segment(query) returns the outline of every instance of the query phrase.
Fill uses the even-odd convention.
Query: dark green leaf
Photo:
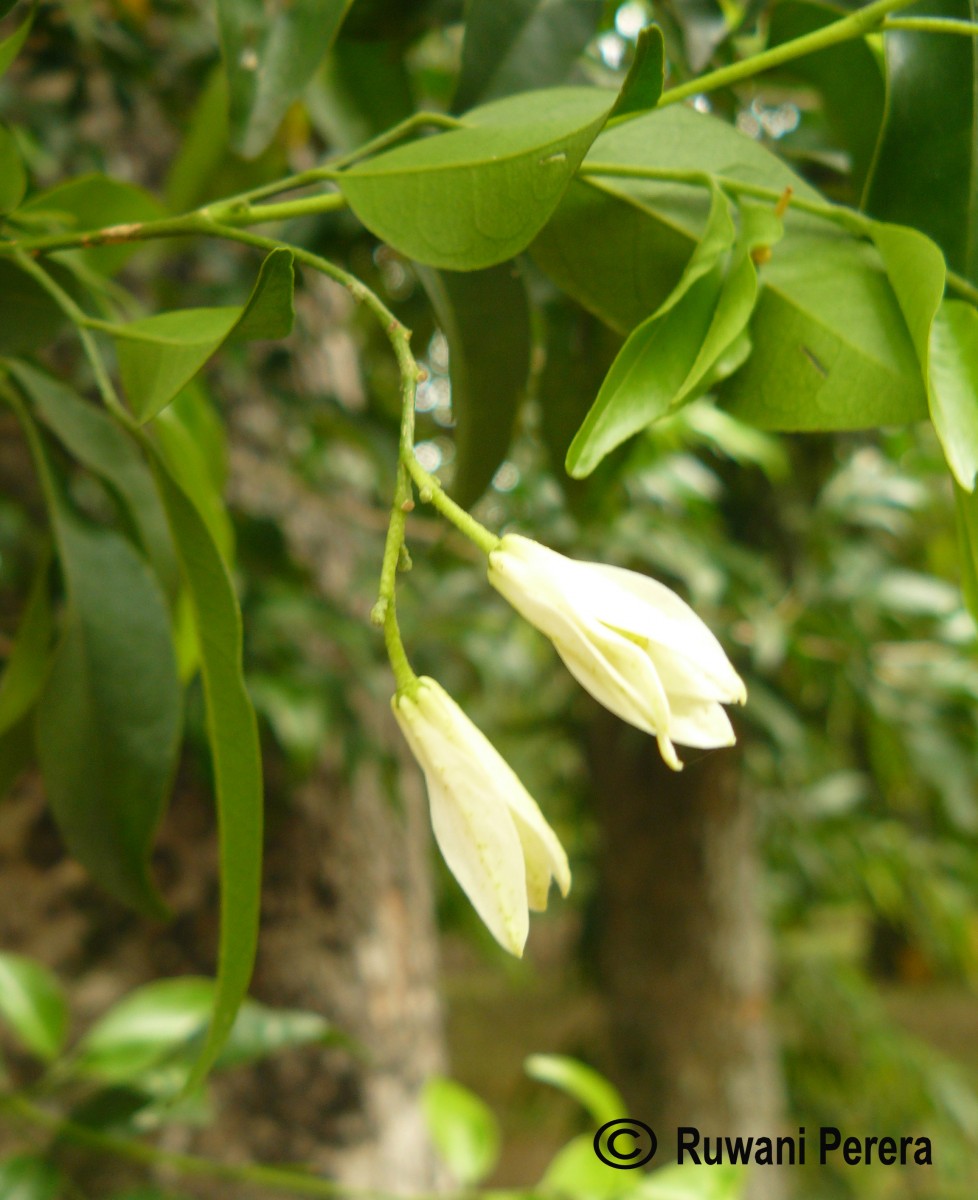
[[[566,1056],[537,1054],[529,1057],[524,1064],[525,1071],[531,1078],[550,1085],[569,1095],[584,1107],[598,1126],[628,1113],[624,1100],[613,1085],[594,1069],[575,1059]]]
[[[64,995],[56,978],[44,967],[32,960],[22,956],[0,952],[0,1017],[29,1051],[45,1061],[56,1059],[64,1044],[68,1022],[68,1013]]]
[[[478,1184],[491,1172],[498,1158],[500,1143],[498,1123],[490,1109],[468,1089],[453,1081],[440,1077],[431,1077],[426,1081],[422,1096],[422,1105],[426,1123],[437,1151],[459,1184],[466,1186]]]
[[[291,329],[294,316],[292,301],[294,282],[292,253],[284,248],[275,250],[266,258],[248,302],[243,306],[191,309],[163,313],[122,325],[115,334],[120,374],[127,394],[140,421],[148,421],[164,409],[210,358],[232,335],[236,338],[274,338],[286,336]]]
[[[358,218],[376,235],[416,261],[447,269],[470,270],[506,261],[525,247],[551,214],[613,103],[613,94],[594,88],[562,88],[522,94],[472,110],[464,116],[465,127],[400,146],[343,172],[338,184]]]
[[[508,451],[516,414],[524,395],[530,366],[530,313],[525,288],[515,264],[509,263],[472,273],[441,272],[421,267],[420,274],[448,343],[456,447],[454,495],[463,508],[470,506],[484,491]]]
[[[27,184],[27,177],[15,139],[5,127],[0,126],[0,216],[16,209],[23,197]]]
[[[231,139],[233,147],[247,157],[256,157],[272,139],[287,109],[304,89],[334,39],[352,0],[294,0],[289,4],[269,6],[261,0],[218,0],[217,9],[223,59],[228,80]]]
[[[961,579],[961,589],[965,603],[975,622],[978,626],[978,492],[968,492],[955,482],[953,485],[956,504],[957,525]]]
[[[604,7],[600,0],[472,0],[467,9],[461,73],[453,107],[456,112],[471,108],[476,104],[537,88],[555,86],[566,82],[571,69],[597,29]]]
[[[43,221],[46,229],[72,232],[97,229],[114,225],[143,222],[165,216],[165,209],[155,198],[139,187],[98,174],[91,174],[79,177],[33,196],[19,211],[19,216],[29,216],[35,221]],[[84,262],[99,271],[110,273],[118,269],[138,248],[137,244],[97,246],[84,251]]]
[[[181,729],[181,699],[165,601],[154,576],[127,540],[112,530],[89,527],[73,513],[56,479],[38,429],[24,411],[22,417],[43,484],[66,585],[67,603],[61,638],[37,706],[37,748],[47,798],[70,851],[112,895],[140,910],[158,916],[165,911],[150,880],[149,861],[153,837],[172,778]]]
[[[24,1154],[10,1158],[0,1163],[0,1194],[6,1200],[59,1200],[63,1181],[60,1173],[54,1165],[39,1157]]]
[[[0,354],[18,354],[30,352],[53,341],[68,320],[48,294],[34,279],[24,273],[15,263],[3,258],[0,262]],[[77,289],[71,276],[63,266],[51,262],[49,266],[50,273],[59,285],[74,293]]]
[[[31,710],[43,686],[49,659],[53,630],[53,619],[49,588],[50,554],[45,554],[39,566],[21,617],[16,639],[0,681],[0,732],[5,733],[18,724]]]
[[[856,198],[860,196],[873,159],[883,119],[885,96],[884,80],[878,57],[864,39],[857,38],[794,60],[782,69],[813,86],[820,92],[826,119],[837,142],[850,158],[852,183]],[[769,44],[773,47],[818,30],[846,15],[847,9],[815,0],[788,0],[773,7],[769,30]]]
[[[12,34],[0,42],[0,78],[4,75],[20,51],[30,31],[33,22],[34,12],[33,6],[27,17]],[[0,16],[4,15],[2,11],[4,6],[0,3]]]
[[[887,91],[885,123],[865,198],[865,209],[882,220],[916,227],[937,242],[952,268],[978,281],[978,56],[978,39],[902,30],[885,34]],[[974,21],[977,15],[974,0],[927,0],[901,12],[900,16],[938,16]]]
[[[194,106],[178,152],[170,165],[163,190],[168,209],[174,213],[184,213],[208,199],[212,179],[227,155],[228,131],[226,74],[217,66],[203,85]]]
[[[229,1034],[249,984],[256,952],[261,882],[263,802],[261,760],[256,717],[244,683],[241,660],[242,640],[240,612],[229,573],[204,518],[161,456],[154,461],[154,468],[167,512],[190,598],[200,651],[208,734],[218,806],[222,897],[218,979],[208,1039],[191,1075],[191,1084],[198,1084],[213,1064]]]
[[[52,377],[24,363],[9,362],[8,369],[33,402],[37,414],[78,461],[101,477],[117,496],[165,591],[171,595],[175,592],[178,576],[176,561],[165,515],[150,471],[140,451],[130,436],[103,411],[82,400],[76,393]]]

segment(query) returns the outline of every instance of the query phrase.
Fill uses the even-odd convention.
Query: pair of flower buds
[[[747,691],[715,637],[690,607],[664,585],[633,571],[568,558],[520,535],[506,534],[489,555],[489,581],[522,616],[548,636],[569,670],[589,693],[616,715],[656,738],[664,760],[672,769],[682,769],[672,742],[703,748],[732,745],[736,737],[721,703],[744,703]],[[571,881],[566,854],[539,808],[510,767],[437,682],[423,677],[394,695],[393,711],[426,778],[434,835],[446,863],[497,941],[514,955],[521,956],[529,928],[528,909],[545,910],[551,879],[566,896]]]

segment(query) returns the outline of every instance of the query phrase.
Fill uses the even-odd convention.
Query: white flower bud
[[[520,535],[506,534],[489,556],[489,580],[522,616],[548,636],[571,673],[592,696],[622,719],[656,737],[665,762],[675,770],[682,768],[672,742],[702,748],[732,745],[736,739],[722,704],[746,702],[746,688],[715,637],[692,609],[666,586],[639,573],[607,565],[575,561]]]
[[[415,687],[393,697],[393,712],[426,779],[434,835],[447,865],[496,940],[512,954],[521,957],[529,928],[528,909],[545,910],[552,877],[566,896],[570,886],[570,872],[565,852],[537,805],[507,763],[438,683],[423,676]]]

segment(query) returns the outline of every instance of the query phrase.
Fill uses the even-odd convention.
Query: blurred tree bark
[[[600,712],[592,721],[588,753],[595,795],[600,798],[603,837],[600,894],[599,956],[608,1008],[615,1073],[634,1116],[647,1120],[658,1132],[660,1147],[673,1146],[677,1126],[696,1126],[704,1135],[777,1135],[783,1131],[783,1089],[769,1013],[768,936],[758,899],[759,867],[750,802],[740,789],[737,751],[684,751],[684,772],[676,774],[663,764],[654,740]],[[787,1194],[781,1171],[757,1170],[751,1181],[750,1200],[779,1200]]]

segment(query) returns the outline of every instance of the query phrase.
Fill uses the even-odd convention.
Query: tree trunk
[[[782,1085],[769,1013],[768,938],[758,901],[759,872],[750,804],[740,791],[737,751],[685,752],[685,771],[675,774],[662,763],[654,740],[600,713],[592,727],[590,758],[595,790],[600,799],[603,828],[600,955],[618,1078],[633,1113],[658,1130],[660,1161],[675,1157],[677,1127],[695,1125],[704,1135],[773,1135],[784,1134]],[[751,1179],[750,1200],[777,1200],[788,1192],[783,1170],[757,1168]]]

